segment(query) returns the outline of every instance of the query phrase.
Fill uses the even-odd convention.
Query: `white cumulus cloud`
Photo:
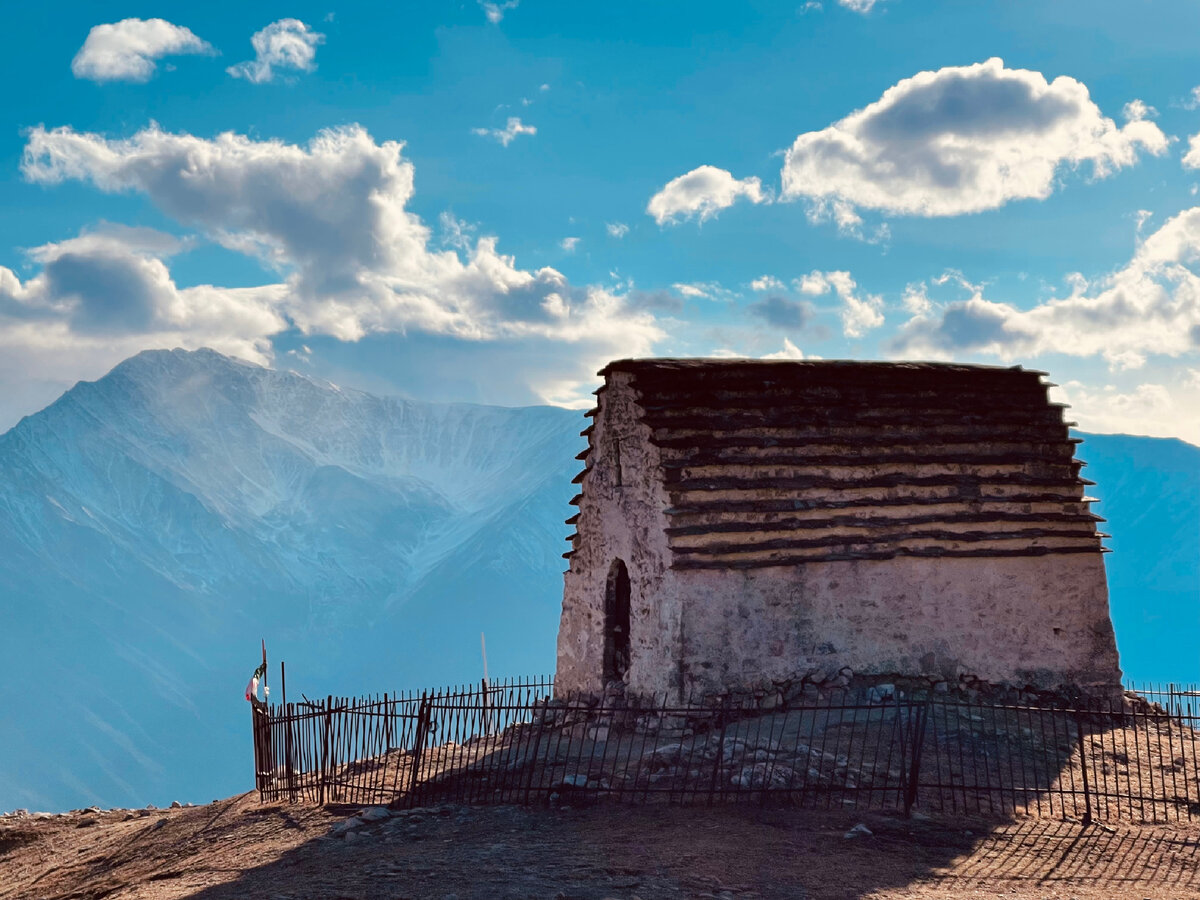
[[[893,346],[899,352],[942,357],[981,352],[1008,360],[1048,353],[1103,357],[1114,371],[1140,368],[1151,355],[1177,357],[1200,352],[1200,206],[1178,213],[1140,243],[1129,263],[1096,284],[1077,276],[1069,277],[1073,292],[1067,297],[1053,298],[1028,309],[984,298],[982,285],[971,285],[972,295],[966,300],[951,302],[939,310],[922,310],[903,327]]]
[[[324,42],[324,35],[314,31],[299,19],[285,18],[274,22],[252,35],[251,42],[256,54],[255,59],[230,66],[226,71],[235,78],[243,78],[255,84],[271,82],[280,70],[310,72],[316,68],[315,57],[317,46]]]
[[[102,253],[141,275],[103,280],[92,269],[73,277],[74,293],[37,285],[57,283],[53,266],[62,269],[59,251],[42,253],[43,271],[23,285],[10,270],[0,270],[1,313],[28,318],[37,310],[52,318],[60,330],[96,329],[109,320],[134,333],[207,328],[196,304],[237,324],[231,331],[253,342],[287,328],[349,341],[371,334],[418,332],[445,340],[521,348],[535,359],[559,355],[552,380],[549,369],[531,372],[535,393],[548,401],[563,402],[569,384],[588,385],[597,366],[615,355],[646,355],[663,335],[652,314],[611,290],[573,285],[555,268],[525,270],[499,251],[495,236],[474,237],[449,215],[441,223],[448,239],[437,248],[425,223],[406,208],[413,194],[413,167],[396,141],[377,142],[359,125],[324,131],[305,146],[226,133],[211,139],[166,132],[153,125],[123,140],[63,128],[31,130],[21,166],[27,180],[48,185],[68,180],[86,180],[105,192],[139,191],[171,218],[232,250],[258,259],[280,279],[244,294],[224,287],[173,289],[164,256],[143,247]]]
[[[708,165],[703,165],[670,181],[650,199],[646,211],[660,225],[697,217],[703,222],[743,197],[756,204],[769,200],[757,176],[737,180],[729,171]]]
[[[71,63],[71,70],[76,77],[96,81],[127,81],[142,82],[148,80],[156,71],[156,60],[169,55],[214,53],[212,46],[188,29],[159,18],[149,19],[128,18],[114,23],[97,25],[93,27]]]
[[[282,285],[229,289],[204,284],[181,289],[173,280],[165,260],[188,248],[174,237],[150,230],[108,226],[70,239],[33,248],[27,255],[41,270],[23,282],[11,269],[0,266],[0,419],[0,428],[6,427],[21,415],[42,407],[80,378],[96,378],[124,358],[149,347],[215,348],[220,352],[266,364],[272,359],[270,336],[288,327],[280,308],[285,289]]]
[[[1183,166],[1187,169],[1196,169],[1200,168],[1200,133],[1188,137],[1188,149],[1182,159]]]
[[[760,358],[767,359],[790,360],[803,360],[806,356],[792,341],[785,337],[783,343],[783,349],[770,353],[765,354]]]
[[[627,235],[630,230],[628,224],[618,222],[616,223],[606,223],[606,230],[609,236],[615,238],[620,239]]]
[[[983,63],[922,72],[891,87],[877,101],[822,130],[800,134],[786,153],[782,177],[784,197],[920,216],[950,216],[994,208],[1013,200],[1049,196],[1060,168],[1087,165],[1097,179],[1136,162],[1140,149],[1156,155],[1166,152],[1169,139],[1146,117],[1151,110],[1136,100],[1126,106],[1129,122],[1120,127],[1102,114],[1081,82],[1063,75],[1049,82],[1040,72],[1007,68],[995,57]],[[852,225],[848,212],[841,217]]]
[[[524,124],[519,117],[508,117],[505,128],[499,129],[479,127],[472,129],[472,133],[481,136],[493,138],[506,147],[518,136],[523,134],[532,136],[537,134],[537,127]]]

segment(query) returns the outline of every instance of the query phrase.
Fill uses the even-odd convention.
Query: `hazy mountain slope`
[[[244,787],[249,766],[248,707],[239,697],[265,635],[273,660],[288,661],[294,694],[394,689],[480,674],[479,631],[495,629],[501,652],[492,671],[547,671],[553,667],[553,636],[561,593],[562,547],[580,426],[578,413],[552,408],[507,409],[383,399],[234,361],[209,351],[141,353],[95,383],[83,383],[0,438],[0,673],[16,694],[0,714],[0,808],[204,800]]]
[[[1107,544],[1114,552],[1105,555],[1112,609],[1122,667],[1130,678],[1139,680],[1200,681],[1200,448],[1179,440],[1120,435],[1087,435],[1077,454],[1089,463],[1083,474],[1098,483],[1087,490],[1102,501],[1094,509],[1109,520],[1102,528],[1113,535]]]

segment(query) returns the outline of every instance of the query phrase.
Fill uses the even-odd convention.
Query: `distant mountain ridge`
[[[1082,434],[1084,441],[1076,453],[1089,464],[1082,474],[1097,483],[1087,490],[1101,501],[1092,508],[1108,521],[1099,527],[1113,536],[1105,544],[1113,551],[1105,556],[1111,606],[1121,663],[1127,677],[1133,681],[1200,682],[1200,448],[1180,440],[1124,435]]]
[[[485,632],[492,675],[552,671],[562,586],[564,539],[583,419],[578,412],[547,407],[515,409],[382,398],[201,351],[142,352],[94,383],[81,383],[0,437],[0,674],[9,688],[0,718],[0,810],[201,801],[243,790],[250,781],[249,711],[239,695],[266,637],[271,658],[272,699],[279,699],[278,660],[288,662],[288,698],[449,684],[481,677],[480,632]],[[1114,435],[1083,435],[1082,456],[1112,536],[1107,564],[1122,665],[1133,678],[1188,680],[1200,674],[1195,649],[1200,643],[1200,449],[1182,442]]]
[[[21,690],[16,707],[0,711],[5,733],[24,737],[0,751],[0,808],[174,799],[197,785],[194,768],[211,771],[215,794],[243,784],[248,748],[240,688],[256,663],[258,637],[266,635],[273,664],[285,657],[297,691],[363,691],[478,677],[481,631],[487,632],[493,673],[552,668],[571,475],[580,443],[578,413],[551,407],[514,409],[381,398],[200,351],[142,352],[95,383],[80,383],[52,405],[0,436],[0,597],[4,598],[3,674]],[[195,738],[220,733],[209,755]],[[46,747],[56,747],[54,766],[46,765]]]

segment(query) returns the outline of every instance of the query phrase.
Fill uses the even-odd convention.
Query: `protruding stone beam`
[[[681,559],[677,557],[671,563],[670,569],[748,569],[800,565],[816,562],[832,562],[858,560],[887,560],[899,557],[948,558],[990,558],[1037,557],[1060,554],[1097,553],[1096,546],[1025,546],[1009,548],[986,546],[964,549],[946,549],[939,547],[920,548],[914,547],[865,551],[842,550],[825,552],[799,553],[776,553],[763,557],[727,558],[710,558],[700,557]],[[1111,552],[1106,548],[1098,548],[1100,553]]]
[[[1105,520],[1090,513],[1077,514],[972,513],[966,511],[952,514],[885,516],[837,516],[807,519],[789,518],[770,522],[738,520],[670,527],[665,530],[670,537],[679,538],[717,534],[747,534],[764,535],[802,530],[837,529],[846,528],[861,529],[938,524],[977,524],[1036,523],[1073,526],[1094,525]]]
[[[935,507],[942,513],[963,509],[962,500],[957,496],[873,496],[860,494],[852,498],[844,497],[840,491],[836,499],[826,496],[815,499],[788,498],[784,499],[711,500],[703,498],[692,503],[672,506],[663,511],[674,521],[690,517],[758,516],[767,521],[782,515],[798,514],[824,515],[826,510],[873,508]],[[1098,502],[1096,498],[1068,496],[1057,492],[972,498],[969,509],[985,510],[994,507],[1022,509],[1028,506],[1030,511],[1075,513],[1084,512],[1091,503]]]
[[[802,446],[814,443],[875,441],[896,444],[928,442],[933,443],[977,443],[995,438],[996,432],[973,425],[963,425],[960,420],[936,425],[911,421],[890,424],[886,432],[881,432],[878,425],[853,424],[831,425],[807,421],[784,427],[766,426],[759,424],[734,424],[718,418],[707,421],[698,421],[684,427],[675,422],[669,427],[652,426],[652,443],[661,447],[702,446],[706,447],[735,446],[745,441],[751,446],[764,446],[766,441],[776,441],[778,446]],[[1072,423],[1055,422],[1038,424],[1025,421],[1005,427],[1002,431],[1004,439],[1044,443],[1056,443],[1071,441],[1067,429]]]
[[[942,466],[1053,466],[1076,471],[1085,465],[1084,461],[1072,459],[1069,446],[1063,454],[1012,452],[981,452],[977,454],[936,452],[924,454],[887,452],[875,452],[873,448],[862,448],[861,453],[784,454],[773,448],[757,455],[743,455],[725,454],[702,449],[690,454],[672,454],[661,461],[663,469],[676,469],[707,467],[750,467],[769,466],[794,468],[803,467],[827,467],[897,465],[908,467],[937,465]],[[586,459],[586,452],[575,458]]]
[[[849,473],[843,478],[820,475],[796,475],[784,477],[737,477],[733,476],[692,478],[672,477],[672,473],[668,473],[665,482],[672,494],[699,491],[709,492],[727,490],[795,491],[809,489],[844,490],[858,488],[891,487],[919,488],[930,487],[956,487],[960,497],[982,496],[983,487],[1016,486],[1039,488],[1090,486],[1096,483],[1084,478],[1065,479],[1043,478],[1018,472],[981,476],[970,474],[941,474],[926,476],[895,472],[889,474],[862,476]]]

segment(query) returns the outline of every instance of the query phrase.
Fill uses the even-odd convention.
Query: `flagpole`
[[[486,651],[485,633],[481,631],[481,646],[483,666],[483,675],[485,683],[488,681],[488,671]]]
[[[489,734],[488,691],[489,693],[485,633],[481,631],[481,648],[483,664],[482,701],[483,723],[484,732]]]

